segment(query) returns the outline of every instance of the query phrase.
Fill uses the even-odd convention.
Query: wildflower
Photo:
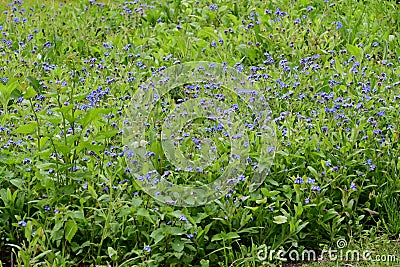
[[[312,186],[311,189],[313,191],[320,191],[321,190],[320,186]]]
[[[151,247],[149,245],[145,245],[143,250],[147,252],[151,252]]]
[[[376,166],[377,165],[373,164],[370,166],[370,170],[372,171],[375,170]]]
[[[23,227],[26,227],[27,223],[24,221],[19,221],[18,224],[19,225]]]
[[[218,8],[219,7],[215,4],[211,4],[209,7],[210,10],[213,11],[217,10]]]
[[[354,182],[352,182],[350,186],[350,190],[351,189],[355,191],[356,190],[356,186]]]
[[[315,183],[315,179],[309,178],[307,180],[308,185],[309,184],[314,184]]]
[[[187,234],[187,237],[190,239],[194,237],[194,235],[192,234]]]
[[[303,184],[304,182],[303,178],[299,177],[297,177],[294,182],[296,184]]]
[[[328,167],[332,166],[330,165],[332,164],[328,161],[324,164]]]
[[[340,168],[340,166],[335,166],[331,169],[334,171],[338,171]]]

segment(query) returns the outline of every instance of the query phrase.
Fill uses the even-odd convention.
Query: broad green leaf
[[[162,240],[165,236],[165,230],[163,228],[159,228],[159,229],[154,230],[151,234],[150,236],[154,239],[154,243],[156,244]]]
[[[348,43],[347,48],[350,54],[355,56],[359,61],[362,60],[362,48],[360,48],[356,46],[349,44]]]
[[[318,179],[319,177],[317,171],[311,166],[307,166],[308,169],[315,178]]]
[[[88,185],[88,190],[91,196],[95,199],[97,199],[98,196],[93,186],[92,185]]]
[[[27,88],[26,91],[24,95],[24,98],[27,99],[31,98],[37,95],[36,91],[31,87],[33,86],[28,86],[28,90]]]
[[[223,234],[219,233],[220,234],[216,234],[212,237],[211,242],[222,240],[223,240]]]
[[[26,79],[30,84],[33,88],[34,90],[35,88],[36,92],[41,94],[43,93],[43,89],[38,80],[31,76],[27,76],[29,77],[26,77]]]
[[[178,252],[182,252],[184,248],[184,242],[181,240],[177,240],[179,239],[175,240],[172,244],[172,247],[174,251]]]
[[[214,29],[211,27],[204,27],[199,31],[197,36],[200,38],[210,37],[212,39],[217,40],[219,39],[217,35],[214,33]]]
[[[266,197],[272,197],[278,195],[280,192],[276,190],[271,191],[266,188],[261,188],[261,190],[262,194]]]
[[[181,235],[185,233],[186,232],[182,229],[178,227],[168,227],[167,230],[168,233],[174,235]]]
[[[108,247],[107,251],[108,253],[108,255],[111,259],[112,260],[114,261],[117,260],[117,251],[115,251],[112,247]]]
[[[234,239],[240,238],[239,234],[238,234],[235,232],[230,232],[226,234],[225,239],[225,240]]]
[[[36,130],[37,124],[37,122],[33,122],[31,123],[27,123],[29,124],[22,125],[16,129],[16,132],[19,133],[24,134],[28,134],[32,133]]]
[[[8,101],[12,93],[16,88],[18,84],[18,81],[16,80],[11,80],[6,83],[8,84],[4,84],[0,83],[0,98],[3,102]]]
[[[110,112],[110,110],[108,109],[104,109],[104,108],[102,109],[92,109],[88,111],[86,115],[81,121],[82,127],[85,128],[92,122],[99,119],[101,117],[98,115],[103,114],[105,114]]]
[[[287,222],[287,217],[281,215],[279,216],[274,216],[274,218],[273,222],[277,224],[282,224]]]
[[[78,229],[78,227],[75,221],[71,220],[70,220],[66,222],[65,227],[65,239],[70,242],[75,235]]]

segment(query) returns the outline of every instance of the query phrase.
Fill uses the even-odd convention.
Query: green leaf
[[[99,119],[99,115],[101,114],[105,114],[110,112],[110,110],[108,109],[104,109],[104,108],[102,109],[92,109],[87,112],[86,116],[82,119],[81,124],[82,122],[82,127],[84,128],[90,124],[92,122]]]
[[[177,239],[172,243],[172,247],[174,251],[178,252],[182,252],[184,248],[184,242],[181,240]]]
[[[21,179],[11,179],[10,182],[12,184],[19,189],[24,189],[24,185],[23,187],[24,181]]]
[[[168,227],[167,230],[169,234],[176,235],[181,235],[185,233],[185,231],[178,227]]]
[[[274,218],[273,222],[277,224],[282,224],[287,222],[287,217],[281,215],[279,216],[274,216]]]
[[[73,211],[68,214],[72,217],[71,218],[80,220],[84,220],[85,218],[83,211],[79,210],[75,210],[77,211]]]
[[[150,236],[154,239],[154,243],[156,244],[162,240],[165,236],[165,232],[163,228],[159,228],[159,229],[154,230],[151,234]]]
[[[219,39],[217,35],[215,33],[213,28],[211,27],[204,27],[199,31],[197,36],[200,38],[204,38],[209,37],[212,39],[217,40]]]
[[[120,131],[118,130],[111,130],[113,131],[102,132],[97,135],[96,136],[96,140],[99,140],[100,139],[113,137]]]
[[[54,241],[61,240],[63,236],[63,230],[62,232],[63,222],[61,221],[59,222],[57,222],[54,227],[51,231],[51,239]]]
[[[202,260],[200,261],[201,267],[209,267],[209,260],[200,259]]]
[[[362,48],[360,48],[350,44],[348,44],[347,47],[348,51],[349,49],[350,54],[355,56],[359,62],[362,58]]]
[[[70,242],[75,235],[78,229],[78,227],[75,221],[71,220],[70,220],[66,222],[65,227],[65,239]]]
[[[19,133],[24,134],[28,134],[32,133],[36,130],[37,124],[37,122],[33,122],[31,123],[27,123],[29,124],[22,125],[16,129],[16,132]]]
[[[31,76],[27,76],[29,77],[26,77],[26,79],[30,84],[36,91],[36,92],[41,94],[43,93],[43,89],[38,80]]]
[[[221,240],[226,240],[240,238],[240,236],[235,232],[228,232],[230,233],[225,234],[227,233],[221,233],[217,234],[212,237],[211,242]]]
[[[330,211],[329,209],[325,215],[324,214],[323,221],[325,222],[337,216],[338,214],[339,213],[334,210],[330,209]]]
[[[271,191],[266,188],[261,188],[261,190],[262,194],[266,197],[272,197],[278,195],[280,192],[276,190]]]
[[[240,44],[237,48],[238,51],[244,55],[248,55],[249,49],[249,47],[245,44]]]
[[[23,96],[24,96],[25,99],[28,99],[33,97],[37,95],[36,91],[30,86],[29,86]]]
[[[93,186],[89,185],[88,186],[88,190],[91,196],[95,199],[97,199],[98,196]]]
[[[4,84],[0,83],[0,96],[3,102],[4,101],[8,101],[12,93],[16,88],[18,84],[18,81],[16,80],[11,80],[6,84]]]
[[[239,234],[238,234],[235,232],[230,232],[226,234],[225,240],[234,239],[240,238]]]
[[[107,251],[108,253],[108,255],[111,259],[112,260],[114,261],[117,260],[117,251],[115,251],[112,247],[108,247]]]
[[[211,242],[222,240],[223,240],[223,234],[221,233],[214,235],[211,240]]]
[[[319,177],[317,171],[311,166],[306,167],[308,168],[308,169],[315,178],[318,179]]]

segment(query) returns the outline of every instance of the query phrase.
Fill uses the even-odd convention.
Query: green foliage
[[[215,1],[216,9],[204,1],[184,0],[134,1],[28,1],[21,5],[16,1],[5,7],[0,23],[3,40],[0,46],[0,260],[9,264],[12,257],[16,266],[238,266],[280,265],[279,259],[261,261],[256,254],[265,247],[272,249],[322,250],[326,246],[334,246],[337,239],[343,237],[349,240],[383,234],[396,239],[400,233],[399,187],[400,168],[399,137],[400,18],[398,5],[393,1],[314,1],[309,9],[310,1]],[[249,192],[249,181],[242,181],[228,195],[204,206],[192,208],[173,207],[156,201],[140,189],[127,167],[125,156],[129,153],[121,142],[124,113],[139,84],[161,68],[188,61],[211,61],[239,67],[260,86],[271,108],[279,144],[273,166],[263,185],[254,192]],[[212,167],[213,174],[200,176],[174,174],[174,182],[203,184],[216,179],[220,169],[228,165],[230,147],[217,132],[218,158]],[[165,116],[161,104],[154,112],[155,118],[151,126],[157,128]],[[152,141],[151,151],[158,155],[173,149]],[[154,159],[156,167],[163,172],[171,167],[167,158]],[[189,96],[179,88],[171,93],[171,103]],[[181,147],[197,157],[195,146],[189,139]],[[146,134],[150,141],[160,138],[152,128]],[[213,127],[202,120],[192,125]],[[250,178],[254,171],[248,167],[245,179]],[[196,134],[204,136],[200,129]]]

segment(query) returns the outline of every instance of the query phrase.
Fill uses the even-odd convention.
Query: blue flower
[[[355,191],[356,190],[356,186],[355,183],[352,182],[350,186],[350,190],[351,189]]]
[[[296,184],[303,184],[304,182],[303,178],[299,177],[297,177],[294,182]]]
[[[314,184],[315,183],[315,179],[309,178],[307,180],[308,185],[309,184]]]
[[[151,247],[149,245],[145,245],[143,250],[147,252],[150,252],[151,251]]]
[[[312,185],[311,190],[316,191],[320,191],[321,190],[320,186],[313,186]]]
[[[340,166],[335,166],[331,169],[334,171],[338,171],[340,168]]]
[[[376,166],[377,165],[373,164],[370,166],[370,170],[372,171],[375,170]]]
[[[190,239],[194,237],[194,235],[192,234],[187,234],[187,237]]]
[[[26,227],[27,223],[24,221],[19,221],[18,224],[19,225],[23,227]]]
[[[328,161],[327,160],[325,164],[327,167],[331,166],[331,163]]]
[[[219,7],[215,4],[211,4],[209,7],[210,10],[213,11],[217,10],[218,8]]]
[[[336,29],[341,29],[343,26],[341,22],[340,21],[334,22],[332,23],[336,25]]]

